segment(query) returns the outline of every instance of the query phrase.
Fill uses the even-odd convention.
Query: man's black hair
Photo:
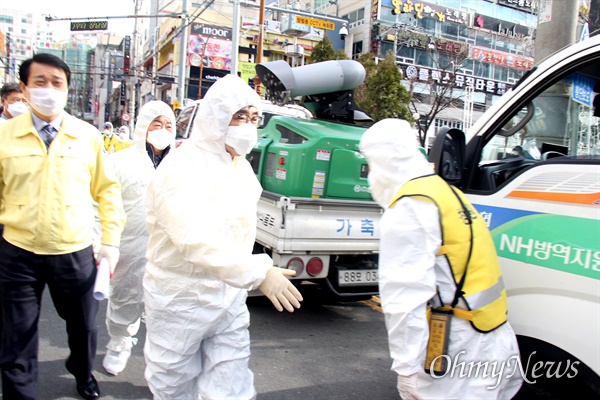
[[[21,82],[27,85],[31,63],[34,62],[42,64],[50,65],[61,69],[65,72],[67,80],[67,84],[70,85],[70,81],[71,73],[69,66],[60,58],[51,54],[45,53],[39,53],[21,63],[19,70],[19,75]]]
[[[8,83],[4,84],[0,90],[0,96],[1,98],[5,99],[12,93],[22,93],[22,91],[18,83],[14,82],[10,82],[12,83]]]

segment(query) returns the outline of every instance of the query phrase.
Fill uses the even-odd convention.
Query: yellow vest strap
[[[436,310],[445,311],[452,311],[452,314],[457,317],[466,320],[471,321],[473,318],[473,313],[470,311],[462,309],[457,308],[453,308],[449,306],[441,306],[443,307],[436,308]]]

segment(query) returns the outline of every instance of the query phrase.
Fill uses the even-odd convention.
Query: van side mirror
[[[434,169],[437,174],[450,184],[458,186],[462,179],[465,151],[465,137],[462,131],[454,128],[442,127],[438,131],[434,139],[428,158],[430,162],[434,164]]]

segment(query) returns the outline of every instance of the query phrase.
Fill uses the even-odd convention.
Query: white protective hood
[[[419,176],[431,175],[433,171],[420,149],[416,137],[416,133],[407,121],[398,119],[384,119],[371,126],[364,134],[360,142],[360,151],[367,159],[369,167],[368,179],[372,196],[384,209],[388,208],[391,199],[404,183]]]
[[[146,137],[149,126],[154,119],[160,116],[164,116],[168,118],[172,124],[174,134],[175,132],[176,124],[176,119],[171,107],[167,104],[161,101],[150,101],[142,106],[139,112],[133,134],[134,147],[139,151],[146,153]],[[171,144],[171,149],[175,148],[175,134],[173,135],[173,140]]]
[[[198,143],[199,146],[214,153],[220,153],[224,152],[225,146],[225,136],[233,114],[242,108],[248,106],[255,106],[261,114],[262,113],[261,100],[257,93],[240,78],[233,75],[227,75],[214,83],[200,104],[197,114],[195,118],[190,137],[193,142]],[[216,126],[213,121],[217,121]]]

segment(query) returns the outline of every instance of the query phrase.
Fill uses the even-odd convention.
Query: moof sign
[[[230,28],[205,24],[195,23],[191,25],[190,32],[193,35],[202,35],[232,40],[232,29]]]
[[[295,20],[297,24],[312,26],[318,28],[330,30],[334,30],[335,26],[334,22],[327,21],[310,18],[297,15]]]
[[[107,30],[108,23],[107,19],[103,21],[91,21],[75,22],[71,22],[70,27],[70,31],[77,31],[100,30]]]
[[[126,113],[123,113],[121,118],[124,122],[128,122],[130,119],[130,114]]]

